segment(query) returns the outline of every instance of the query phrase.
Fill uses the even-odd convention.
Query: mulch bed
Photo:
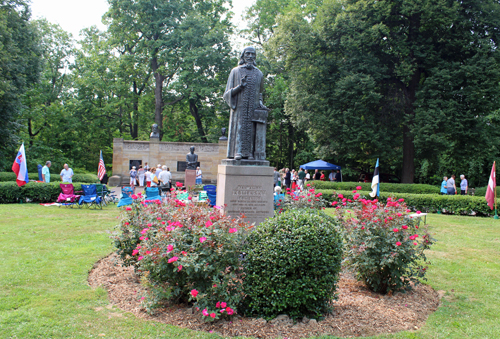
[[[415,287],[410,292],[384,296],[370,291],[361,283],[356,281],[350,273],[342,273],[338,288],[339,299],[334,303],[334,311],[323,320],[319,321],[305,319],[294,324],[287,316],[281,316],[268,322],[263,319],[248,318],[237,316],[231,321],[222,320],[214,323],[203,323],[198,311],[195,315],[188,305],[177,305],[160,310],[153,316],[149,315],[142,309],[138,295],[142,294],[142,286],[132,267],[122,267],[120,258],[114,253],[97,262],[89,275],[88,282],[94,288],[101,286],[108,291],[111,303],[124,311],[130,312],[140,318],[157,321],[195,330],[217,333],[224,337],[235,336],[250,336],[260,338],[275,338],[280,337],[294,339],[328,334],[345,337],[367,336],[385,333],[392,333],[405,330],[416,330],[424,324],[429,314],[435,311],[439,305],[442,293],[438,293],[429,286],[421,284]]]

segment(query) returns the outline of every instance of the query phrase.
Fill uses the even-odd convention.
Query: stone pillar
[[[264,165],[254,165],[259,161],[247,161],[248,165],[244,160],[238,161],[225,159],[218,167],[217,192],[217,206],[226,206],[223,212],[231,216],[236,217],[243,213],[246,217],[246,222],[259,224],[269,217],[274,217],[273,175],[274,171],[269,165],[269,161],[261,161]]]
[[[150,137],[149,146],[149,151],[148,164],[150,168],[156,167],[157,165],[160,161],[160,151],[159,149],[160,141],[158,137]]]
[[[113,168],[112,170],[114,175],[122,176],[128,174],[127,168],[124,168],[123,149],[123,143],[124,139],[122,138],[114,138],[113,141]]]

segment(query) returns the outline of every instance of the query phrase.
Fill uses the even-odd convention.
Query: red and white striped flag
[[[98,179],[101,180],[103,180],[102,179],[106,173],[106,170],[102,154],[102,149],[100,152],[100,158],[98,168]]]
[[[486,192],[486,196],[485,197],[489,207],[493,210],[495,205],[495,196],[496,184],[495,165],[495,161],[494,163],[491,172]]]

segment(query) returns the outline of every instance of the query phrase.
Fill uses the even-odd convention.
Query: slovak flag
[[[371,186],[372,190],[372,192],[368,194],[373,198],[376,196],[380,196],[380,190],[379,186],[380,182],[379,169],[379,160],[377,157],[377,160],[374,172]]]
[[[17,184],[21,187],[22,186],[29,182],[28,175],[27,165],[25,153],[24,143],[23,143],[19,150],[15,160],[12,167],[12,171],[16,174],[17,178],[16,179]]]
[[[493,210],[495,205],[496,193],[495,195],[496,188],[495,161],[494,163],[491,172],[488,185],[487,188],[486,195],[485,197],[489,207]]]

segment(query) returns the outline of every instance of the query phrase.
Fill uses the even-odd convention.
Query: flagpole
[[[497,198],[496,181],[496,161],[494,161],[495,175],[495,187],[494,191],[495,205],[495,212],[494,219],[499,219],[497,212]]]

